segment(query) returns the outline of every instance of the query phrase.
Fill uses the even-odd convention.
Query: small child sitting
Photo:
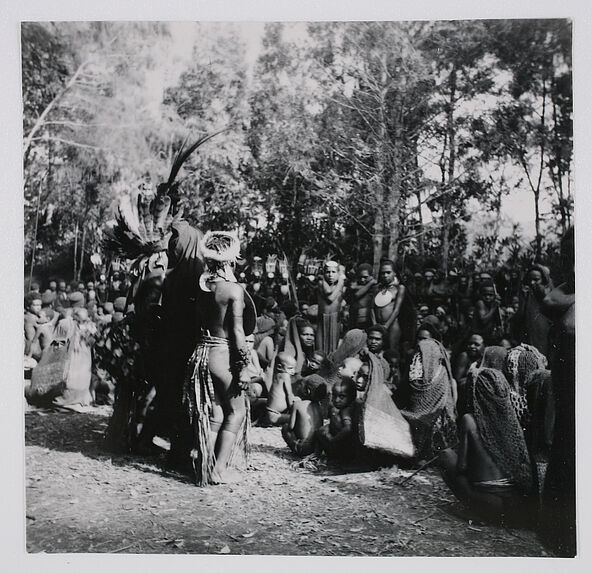
[[[332,395],[332,404],[329,415],[330,422],[318,430],[316,435],[319,444],[329,457],[338,457],[343,458],[352,457],[352,451],[354,431],[353,424],[353,408],[357,392],[355,382],[349,377],[344,376],[333,386]]]
[[[291,377],[295,374],[296,362],[295,358],[285,352],[281,352],[275,357],[276,365],[275,372],[269,393],[266,409],[266,421],[272,425],[282,425],[290,421],[290,417],[289,411],[294,401],[294,397],[292,387]]]
[[[295,454],[301,457],[304,457],[313,453],[315,448],[315,432],[323,426],[323,408],[321,402],[327,395],[326,384],[319,384],[315,386],[307,385],[304,391],[306,398],[302,400],[298,400],[293,403],[291,411],[290,421],[282,427],[282,435],[286,443]]]

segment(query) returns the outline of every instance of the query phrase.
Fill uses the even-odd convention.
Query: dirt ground
[[[454,499],[435,470],[425,470],[403,485],[398,483],[412,472],[395,467],[374,471],[346,471],[340,467],[302,468],[284,444],[278,428],[253,428],[251,466],[243,482],[233,485],[199,488],[176,475],[164,473],[162,457],[110,456],[102,448],[102,437],[111,409],[102,406],[83,413],[30,410],[26,413],[26,479],[27,551],[34,553],[126,553],[387,556],[542,556],[547,555],[532,531],[506,529],[478,522]]]

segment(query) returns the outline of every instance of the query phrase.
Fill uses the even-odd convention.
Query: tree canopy
[[[180,177],[188,221],[203,228],[239,229],[251,253],[283,252],[293,264],[304,251],[335,256],[345,263],[378,261],[383,255],[408,265],[434,261],[444,269],[499,263],[500,259],[541,258],[573,221],[571,23],[566,20],[514,20],[510,21],[265,23],[256,61],[249,60],[246,36],[239,24],[134,22],[22,23],[23,148],[25,216],[25,262],[41,272],[70,276],[92,273],[90,255],[101,254],[100,234],[114,200],[147,177],[157,183],[168,175],[173,156],[184,142],[224,129],[188,161]],[[534,243],[523,242],[519,226],[501,237],[504,198],[522,189],[533,195]]]

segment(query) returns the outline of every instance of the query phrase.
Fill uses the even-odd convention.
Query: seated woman
[[[469,412],[462,417],[459,426],[460,437],[457,452],[451,449],[444,450],[439,457],[443,478],[456,496],[471,507],[484,518],[502,522],[507,518],[513,518],[532,513],[527,511],[532,500],[530,496],[534,483],[530,460],[523,434],[511,401],[508,382],[499,370],[484,368],[477,377],[469,382]]]
[[[294,317],[289,320],[283,351],[292,356],[296,361],[296,375],[301,374],[303,368],[305,367],[307,360],[312,359],[315,352],[315,332],[311,324],[307,321],[299,317]]]
[[[457,396],[456,383],[452,375],[450,365],[446,351],[442,344],[433,339],[419,340],[409,371],[409,400],[407,408],[402,410],[402,414],[410,424],[417,455],[420,459],[430,459],[440,451],[454,445],[457,441],[456,412],[455,406]]]

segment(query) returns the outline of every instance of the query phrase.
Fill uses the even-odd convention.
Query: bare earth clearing
[[[252,428],[252,467],[241,484],[198,488],[190,482],[162,471],[163,459],[107,455],[102,447],[102,436],[111,410],[103,406],[84,413],[29,410],[26,414],[26,476],[27,548],[28,552],[77,553],[150,553],[411,556],[546,556],[533,531],[507,530],[472,520],[450,493],[435,470],[427,470],[412,478],[405,487],[397,483],[412,472],[396,468],[345,473],[343,469],[331,467],[315,471],[297,467],[297,461],[285,446],[278,429]]]

